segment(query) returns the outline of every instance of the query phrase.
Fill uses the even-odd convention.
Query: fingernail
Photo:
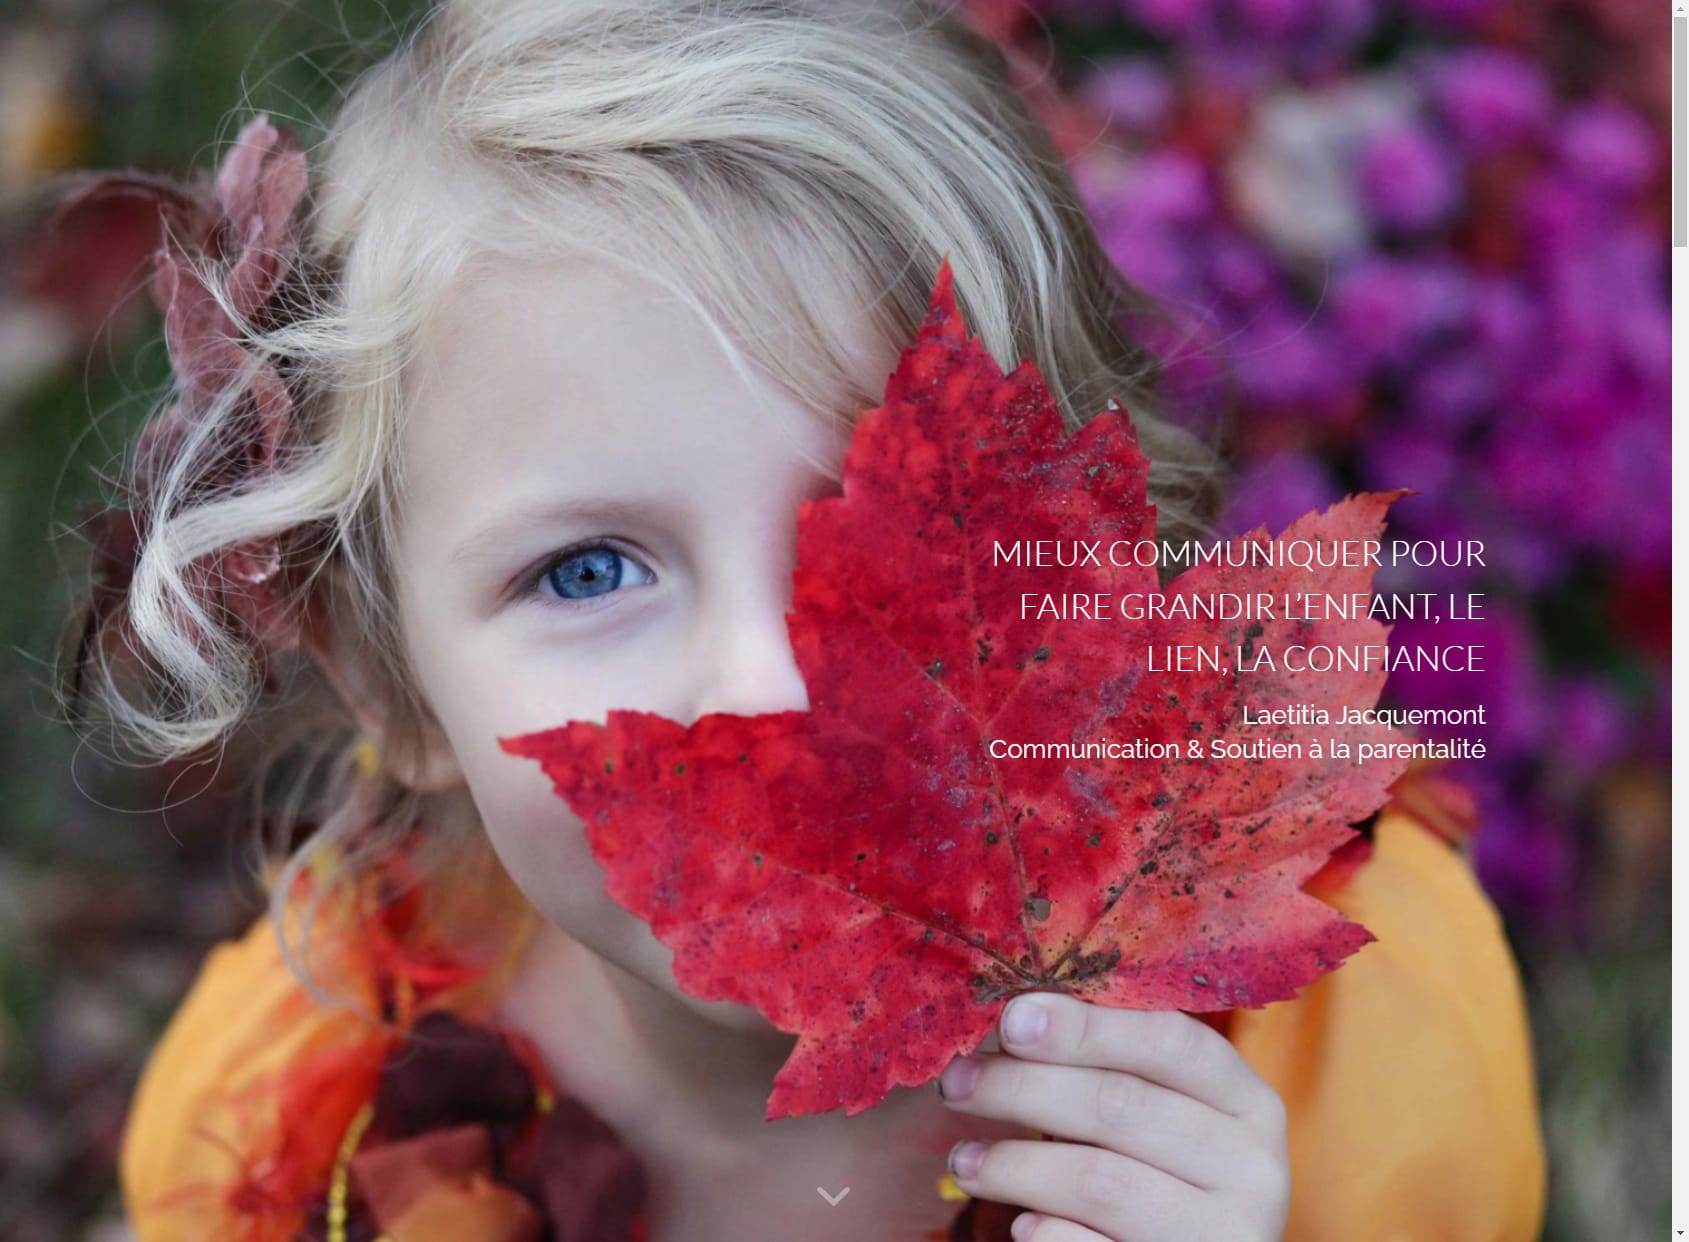
[[[956,1058],[946,1069],[939,1079],[939,1093],[945,1101],[958,1101],[967,1099],[973,1091],[981,1070],[979,1062],[968,1056]]]
[[[951,1151],[949,1157],[949,1167],[953,1175],[960,1180],[972,1179],[978,1172],[986,1152],[986,1144],[976,1140],[966,1140],[957,1144]]]
[[[1040,1004],[1029,997],[1021,996],[1011,1001],[1006,1010],[1001,1023],[1001,1032],[1003,1040],[1011,1044],[1030,1045],[1036,1043],[1048,1027],[1048,1014]]]
[[[1031,1237],[1034,1230],[1042,1218],[1040,1214],[1032,1212],[1024,1212],[1015,1217],[1010,1227],[1011,1238],[1016,1242],[1022,1242]]]

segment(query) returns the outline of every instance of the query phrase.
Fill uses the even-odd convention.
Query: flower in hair
[[[150,292],[163,317],[165,341],[175,379],[174,400],[141,431],[132,479],[121,486],[129,507],[106,509],[88,518],[95,582],[77,657],[78,670],[107,618],[127,597],[165,475],[193,437],[209,428],[213,438],[197,456],[187,488],[202,495],[245,488],[279,470],[284,452],[297,438],[292,397],[276,365],[243,343],[244,332],[273,326],[279,311],[277,294],[299,255],[294,215],[307,185],[307,163],[292,134],[260,114],[244,126],[209,186],[138,172],[85,174],[73,180],[51,216],[50,227],[63,228],[77,213],[136,198],[157,208],[161,238],[153,259]],[[191,566],[189,581],[214,614],[244,622],[261,655],[298,645],[297,624],[281,606],[276,587],[285,558],[281,533],[224,545]],[[220,402],[228,402],[227,412],[213,424],[212,417]]]

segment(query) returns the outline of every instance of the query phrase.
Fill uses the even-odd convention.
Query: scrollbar
[[[1673,120],[1672,185],[1673,247],[1689,246],[1689,199],[1686,195],[1686,153],[1689,149],[1689,102],[1686,98],[1686,79],[1689,75],[1689,16],[1680,5],[1673,17],[1672,55],[1673,67],[1672,96]]]

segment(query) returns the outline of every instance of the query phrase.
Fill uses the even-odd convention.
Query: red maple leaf
[[[614,900],[650,923],[688,994],[752,1005],[799,1041],[775,1080],[767,1117],[875,1106],[893,1086],[923,1084],[988,1034],[1009,997],[1053,989],[1115,1007],[1210,1011],[1285,999],[1374,937],[1300,888],[1384,801],[1402,763],[1309,758],[1251,761],[1183,757],[1192,741],[1384,740],[1384,727],[1244,726],[1244,707],[1374,705],[1385,673],[1312,675],[1284,671],[1147,673],[1148,647],[1382,643],[1388,631],[1375,621],[1052,621],[1023,616],[1022,593],[1158,592],[1155,568],[1086,564],[1038,570],[992,564],[997,540],[1153,540],[1156,511],[1146,500],[1146,464],[1127,416],[1112,407],[1071,435],[1030,361],[1007,377],[959,319],[946,260],[920,333],[889,379],[883,405],[860,416],[843,468],[843,494],[801,507],[789,634],[812,707],[754,716],[706,714],[689,726],[636,710],[500,740],[506,752],[538,760],[581,820]],[[1372,569],[1196,568],[1164,588],[1169,595],[1369,591]],[[1278,538],[1322,546],[1377,537],[1394,494],[1363,494],[1301,519]],[[1182,757],[1157,761],[992,758],[991,742],[1173,741]],[[1263,529],[1235,542],[1270,544]]]

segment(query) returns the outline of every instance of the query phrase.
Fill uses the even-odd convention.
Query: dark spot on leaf
[[[1139,869],[1139,873],[1143,875],[1148,875],[1153,873],[1157,868],[1157,863],[1155,859],[1150,859],[1143,864]]]
[[[1092,953],[1076,952],[1073,957],[1073,968],[1072,979],[1076,983],[1089,978],[1107,974],[1118,965],[1122,957],[1122,950],[1116,946],[1104,951],[1100,950]]]
[[[1040,646],[1033,652],[1032,659],[1035,661],[1043,661],[1049,658],[1050,652],[1049,646]]]
[[[605,774],[610,774],[614,772],[614,763],[610,760],[606,760],[603,766]]]
[[[995,844],[998,839],[998,834],[994,831],[987,831],[985,834],[985,840],[987,844]]]
[[[1158,809],[1165,806],[1171,801],[1170,795],[1163,791],[1156,794],[1152,797],[1151,802],[1152,806]]]
[[[683,762],[675,765],[674,772],[675,775],[684,775],[686,771],[686,764]]]
[[[924,670],[926,675],[936,680],[942,673],[944,669],[942,660],[936,660]]]
[[[1051,903],[1049,899],[1044,897],[1033,897],[1027,903],[1028,909],[1034,921],[1041,923],[1049,917],[1051,910]]]
[[[1186,881],[1183,885],[1183,890],[1186,895],[1193,894],[1195,890],[1193,882]]]
[[[1199,986],[1207,987],[1209,982],[1206,976],[1201,974],[1194,974],[1193,981]]]
[[[1096,832],[1091,832],[1086,839],[1088,845],[1093,847],[1100,846],[1101,841],[1100,834]]]
[[[1242,660],[1249,660],[1253,653],[1254,643],[1264,632],[1264,627],[1260,622],[1256,622],[1246,631],[1240,654]]]

